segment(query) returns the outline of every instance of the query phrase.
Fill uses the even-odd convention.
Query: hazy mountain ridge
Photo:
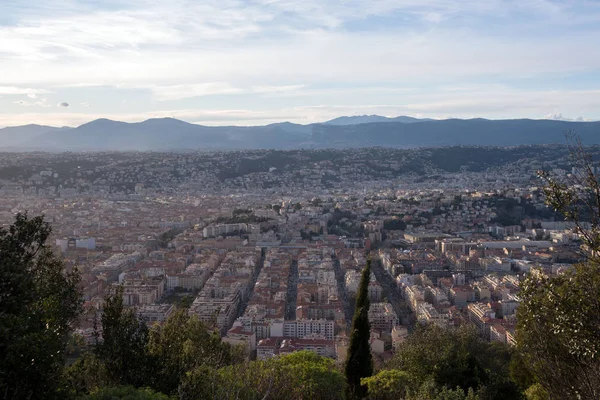
[[[95,120],[75,128],[59,128],[36,125],[30,125],[0,129],[0,145],[7,151],[22,150],[74,151],[135,150],[259,149],[328,148],[368,147],[374,146],[391,147],[422,147],[463,145],[506,146],[540,144],[565,143],[565,132],[575,131],[585,144],[600,144],[600,122],[577,122],[546,120],[516,119],[512,120],[462,119],[433,120],[404,117],[389,118],[371,115],[352,117],[341,117],[324,123],[304,125],[285,122],[261,126],[221,126],[215,127],[193,124],[171,118],[150,119],[142,122],[129,123],[104,119]]]
[[[406,116],[400,116],[391,118],[377,115],[362,115],[360,116],[344,116],[333,119],[325,122],[324,125],[352,125],[369,123],[382,122],[389,122],[412,123],[424,121],[432,121],[432,119],[422,119]]]
[[[375,146],[398,147],[430,147],[463,145],[504,146],[546,144],[564,144],[566,140],[565,133],[571,131],[576,133],[582,140],[584,144],[600,144],[600,122],[577,122],[546,120],[534,120],[526,119],[504,120],[470,119],[471,120],[449,119],[447,120],[435,120],[409,124],[399,123],[378,123],[360,124],[349,126],[336,126],[318,125],[313,128],[313,140],[325,147],[352,147]]]
[[[32,124],[22,126],[10,127],[0,129],[0,146],[4,149],[9,150],[16,147],[22,147],[24,144],[29,142],[46,134],[53,133],[64,130],[68,130],[73,128],[65,127],[60,128],[58,127],[47,126]]]

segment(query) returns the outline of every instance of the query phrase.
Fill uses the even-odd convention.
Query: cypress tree
[[[370,325],[368,317],[368,313],[370,304],[368,294],[368,287],[370,279],[371,269],[371,260],[369,259],[365,268],[362,273],[359,289],[357,294],[356,307],[353,319],[349,347],[345,367],[345,374],[348,385],[349,398],[362,398],[366,396],[366,387],[362,386],[360,382],[361,378],[370,377],[373,372],[373,364],[369,341],[370,337]]]

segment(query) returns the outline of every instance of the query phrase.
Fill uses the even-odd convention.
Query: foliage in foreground
[[[92,393],[81,398],[81,400],[175,400],[175,398],[167,396],[161,393],[158,393],[148,388],[143,388],[139,389],[132,386],[121,386],[119,387],[107,387],[95,390]]]
[[[139,320],[132,309],[125,308],[123,304],[122,287],[119,287],[115,294],[106,296],[103,313],[101,318],[102,328],[102,340],[94,348],[99,361],[103,364],[103,369],[107,374],[109,385],[132,385],[137,387],[147,385],[147,376],[152,375],[152,361],[145,350],[148,340],[149,330],[145,323]]]
[[[191,400],[205,398],[256,400],[265,398],[298,400],[303,399],[316,399],[333,400],[345,398],[345,380],[343,376],[336,368],[332,359],[325,358],[309,351],[301,351],[269,359],[265,361],[255,361],[233,365],[217,370],[207,367],[201,367],[188,374],[180,387],[179,394],[181,400]]]
[[[138,320],[131,310],[123,307],[121,290],[118,290],[113,296],[107,296],[102,321],[102,339],[95,347],[93,353],[86,354],[66,371],[67,386],[71,394],[78,395],[92,392],[98,388],[123,386],[146,387],[169,395],[176,394],[180,383],[187,373],[201,366],[219,368],[241,360],[241,352],[227,344],[222,342],[219,335],[211,331],[195,316],[190,316],[184,309],[180,309],[170,316],[163,326],[154,326],[149,330],[144,323]]]
[[[469,396],[469,391],[473,392],[471,397],[476,395],[482,399],[522,399],[520,391],[510,377],[509,368],[511,360],[511,351],[507,346],[500,343],[488,343],[479,338],[475,330],[465,327],[455,330],[447,330],[434,325],[419,326],[414,333],[410,335],[394,357],[386,366],[387,371],[383,371],[372,378],[363,380],[369,389],[369,395],[381,399],[396,398],[440,398],[442,392],[456,391],[456,395]]]
[[[554,398],[578,398],[591,399],[600,397],[600,279],[599,266],[595,264],[577,265],[563,274],[550,277],[538,272],[531,274],[521,285],[522,303],[518,310],[517,341],[519,349],[529,370],[542,388]]]
[[[587,262],[557,276],[547,276],[535,270],[521,285],[522,302],[518,310],[517,344],[525,365],[531,374],[533,384],[526,392],[528,398],[580,398],[585,399],[600,398],[600,180],[598,174],[598,163],[574,132],[566,132],[574,173],[564,177],[553,176],[547,172],[539,172],[545,183],[544,190],[547,205],[564,216],[565,220],[571,224],[583,243],[581,250]]]
[[[65,272],[63,264],[46,244],[52,230],[42,217],[28,218],[27,214],[18,214],[13,225],[6,229],[0,227],[0,396],[6,399],[46,399],[58,397],[57,392],[60,386],[65,350],[73,324],[81,310],[81,294],[77,287],[79,276],[77,271]]]
[[[241,361],[243,357],[242,351],[222,342],[220,336],[217,332],[211,331],[195,316],[189,316],[186,309],[180,309],[173,314],[163,326],[156,326],[151,330],[147,348],[149,355],[157,365],[155,369],[155,381],[152,387],[162,392],[171,394],[176,393],[179,385],[187,373],[201,367],[220,368]]]

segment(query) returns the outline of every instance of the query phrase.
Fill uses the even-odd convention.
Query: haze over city
[[[315,123],[343,115],[378,114],[388,116],[404,115],[433,118],[501,118],[600,119],[600,53],[595,49],[600,40],[600,4],[593,1],[388,1],[238,1],[172,1],[134,0],[86,1],[58,0],[53,2],[4,0],[0,6],[0,127],[34,123],[55,126],[77,126],[101,117],[130,122],[156,117],[170,117],[208,125],[262,125],[275,122]]]

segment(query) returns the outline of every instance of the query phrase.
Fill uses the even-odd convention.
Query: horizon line
[[[292,122],[288,120],[284,120],[267,124],[255,125],[239,125],[234,124],[228,125],[208,125],[196,122],[190,122],[183,119],[172,117],[156,117],[148,118],[136,121],[125,121],[103,117],[93,119],[76,126],[62,125],[64,126],[45,125],[36,123],[32,123],[21,125],[16,125],[0,126],[0,130],[10,128],[17,128],[31,126],[36,126],[60,129],[76,129],[82,126],[98,121],[107,121],[128,124],[137,124],[155,120],[174,120],[197,126],[220,128],[227,127],[263,127],[280,124],[287,123],[295,125],[304,126],[323,124],[342,118],[377,117],[382,117],[391,121],[363,122],[344,124],[345,125],[354,125],[374,123],[388,123],[392,122],[403,123],[398,121],[392,121],[391,120],[404,117],[413,118],[419,121],[413,123],[455,120],[467,121],[472,120],[501,121],[512,121],[521,120],[583,123],[587,122],[589,123],[600,122],[600,120],[568,119],[536,118],[486,118],[482,117],[462,118],[455,117],[441,118],[424,118],[407,115],[401,115],[389,117],[377,114],[362,114],[360,115],[343,115],[320,122],[313,122],[304,124]]]

